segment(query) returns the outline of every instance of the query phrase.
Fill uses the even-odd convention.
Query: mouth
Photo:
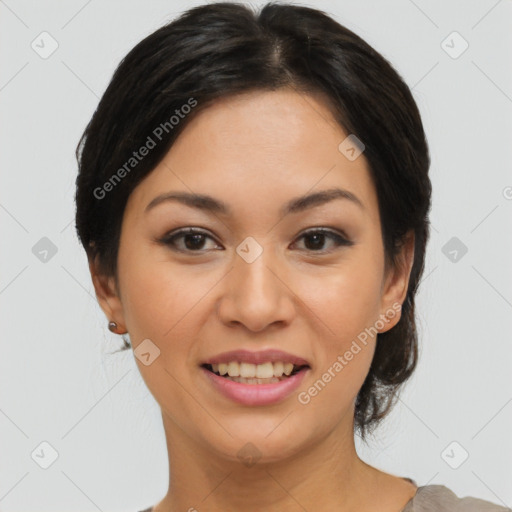
[[[261,364],[257,364],[237,361],[232,361],[225,363],[220,363],[204,364],[200,366],[219,377],[242,384],[257,385],[278,383],[287,380],[301,372],[303,372],[311,367],[306,364],[295,364],[290,362],[280,361],[268,361]]]
[[[267,349],[256,352],[240,349],[234,351],[222,353],[205,360],[199,365],[202,373],[215,392],[234,402],[247,406],[268,406],[285,401],[296,391],[312,368],[309,361],[299,356],[276,349]]]

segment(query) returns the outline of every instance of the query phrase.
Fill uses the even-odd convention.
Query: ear
[[[400,319],[401,315],[401,306],[405,300],[409,282],[410,274],[414,260],[414,241],[415,243],[414,230],[407,233],[404,241],[399,253],[396,258],[396,265],[388,268],[383,281],[381,301],[381,317],[386,318],[385,328],[379,329],[379,333],[386,332],[396,325]]]
[[[122,304],[119,295],[114,276],[108,276],[102,273],[97,258],[93,259],[89,258],[89,268],[96,294],[97,299],[109,322],[112,321],[116,322],[120,334],[127,331],[125,324]]]

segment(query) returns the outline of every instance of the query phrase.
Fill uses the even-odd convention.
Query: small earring
[[[111,332],[116,333],[117,327],[117,323],[113,321],[111,321],[108,323],[108,327]]]

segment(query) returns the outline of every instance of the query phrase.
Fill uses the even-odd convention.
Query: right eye
[[[209,250],[202,250],[205,243],[206,239],[215,240],[205,232],[196,228],[188,228],[167,234],[158,241],[168,246],[173,250],[184,252],[188,252],[203,253]]]

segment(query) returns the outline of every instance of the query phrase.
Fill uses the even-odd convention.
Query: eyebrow
[[[322,205],[337,199],[343,199],[351,202],[364,210],[364,206],[361,200],[355,194],[345,189],[335,188],[325,190],[313,193],[290,200],[280,209],[280,215],[283,216],[293,213],[301,212],[314,207]],[[182,192],[168,192],[160,195],[154,198],[145,208],[145,213],[160,204],[167,202],[178,202],[187,206],[209,212],[226,215],[231,215],[231,208],[225,203],[208,195]]]

